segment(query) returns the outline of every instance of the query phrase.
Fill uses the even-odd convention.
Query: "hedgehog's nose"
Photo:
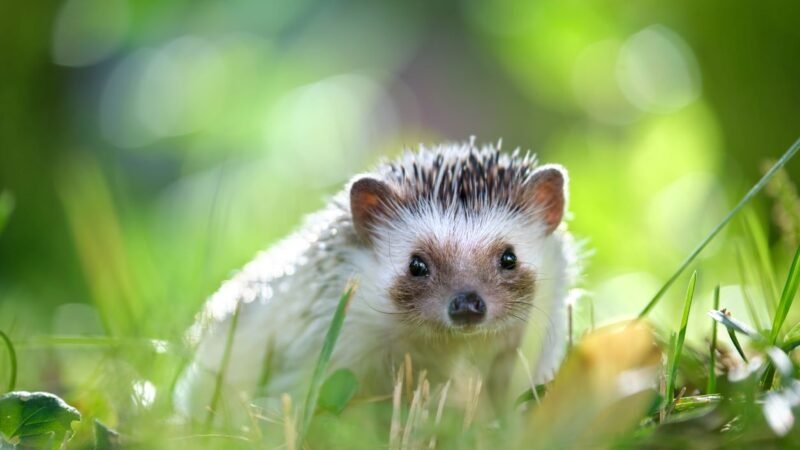
[[[451,301],[448,308],[448,313],[452,321],[456,324],[460,325],[475,324],[483,320],[486,313],[486,305],[483,299],[475,292],[467,292],[456,295]]]

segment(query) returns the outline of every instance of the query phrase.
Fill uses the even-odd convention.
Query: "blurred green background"
[[[582,285],[598,322],[638,312],[685,256],[763,172],[763,163],[779,156],[800,133],[800,34],[797,2],[699,2],[524,0],[440,2],[190,1],[65,0],[56,2],[8,3],[0,8],[0,191],[6,191],[0,205],[14,206],[0,237],[0,326],[20,345],[21,360],[19,388],[65,392],[75,404],[93,402],[95,412],[123,405],[127,398],[98,400],[82,393],[106,383],[134,382],[134,394],[147,399],[172,381],[172,365],[159,372],[152,355],[113,347],[125,357],[109,360],[102,339],[70,342],[69,336],[107,336],[120,341],[154,338],[177,343],[202,301],[239,265],[298,225],[303,214],[315,211],[354,174],[407,147],[448,140],[502,141],[505,149],[532,149],[543,161],[563,163],[571,173],[571,228],[585,243],[589,256]],[[758,261],[758,243],[738,240],[739,221],[708,249],[700,261],[699,310],[707,309],[709,292],[716,283],[723,284],[723,305],[741,311],[742,273],[735,264],[737,247],[755,264],[775,264],[777,274],[786,273],[786,255],[794,252],[797,212],[791,184],[759,198],[744,229],[760,229],[773,257]],[[655,320],[674,324],[686,281],[681,281],[655,313]],[[768,301],[783,279],[762,281],[751,293],[759,305]],[[697,324],[697,337],[708,327],[703,314],[694,314]],[[788,175],[799,174],[800,163],[793,163]],[[111,373],[98,369],[114,363]]]

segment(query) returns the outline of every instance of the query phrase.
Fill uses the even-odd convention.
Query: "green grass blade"
[[[684,413],[700,409],[705,407],[717,405],[723,401],[724,397],[718,394],[712,394],[710,395],[700,395],[684,397],[676,401],[673,409],[673,413]]]
[[[800,346],[800,323],[797,323],[785,334],[782,340],[782,344],[780,348],[786,352],[790,352],[794,349]]]
[[[238,326],[238,320],[240,315],[242,303],[238,302],[235,310],[231,319],[231,323],[226,340],[224,351],[219,370],[216,377],[214,390],[207,414],[205,424],[207,429],[211,427],[217,409],[217,405],[220,399],[224,382],[224,378],[229,362],[236,330]]]
[[[788,355],[781,348],[769,346],[765,351],[769,359],[769,363],[761,379],[761,386],[764,391],[770,390],[773,384],[776,370],[780,374],[780,378],[785,387],[793,383],[794,371],[794,367]]]
[[[2,191],[4,192],[0,192],[0,233],[4,228],[6,223],[14,207],[14,199],[10,193],[6,191]]]
[[[675,344],[674,351],[668,375],[666,393],[667,405],[671,404],[673,399],[673,392],[675,388],[676,381],[679,363],[685,339],[686,331],[697,280],[697,270],[691,276],[687,290],[681,322],[681,326]]]
[[[10,370],[10,377],[8,385],[8,391],[10,392],[15,389],[17,373],[17,364],[16,353],[13,344],[8,336],[2,331],[0,331],[0,339],[2,339],[6,346],[9,354]]]
[[[756,341],[763,341],[762,337],[758,332],[748,325],[731,317],[722,310],[711,310],[708,314],[713,320],[720,323],[725,326],[731,341],[737,351],[744,361],[747,362],[748,360],[738,339],[735,333],[739,332],[747,336]]]
[[[792,339],[787,339],[781,347],[785,352],[790,352],[799,347],[800,347],[800,339],[794,338]]]
[[[717,321],[712,320],[712,325],[710,349],[710,357],[708,378],[707,383],[706,394],[712,394],[716,392],[716,358],[717,336]],[[713,306],[714,310],[719,310],[720,292],[720,286],[718,285],[714,288],[713,301]]]
[[[735,248],[736,258],[740,281],[740,288],[750,319],[758,330],[764,330],[765,328],[760,319],[759,315],[752,298],[747,288],[749,285],[749,278],[748,278],[744,255],[743,246],[740,242],[737,242]]]
[[[732,343],[740,356],[744,360],[742,361],[749,362],[738,339],[735,330],[731,328],[727,328],[727,331]]]
[[[758,272],[764,294],[765,302],[771,313],[775,313],[776,303],[778,296],[777,283],[771,255],[766,234],[763,227],[758,219],[757,215],[753,212],[752,208],[748,208],[744,213],[744,221],[748,232],[747,234],[755,251],[758,258]]]
[[[800,247],[798,247],[791,264],[785,285],[781,294],[780,300],[773,321],[772,328],[770,334],[770,344],[776,344],[780,331],[791,307],[800,283],[800,266],[798,263],[800,259]]]
[[[775,174],[779,170],[800,150],[800,137],[789,148],[783,155],[751,189],[747,193],[739,202],[705,238],[700,243],[683,262],[676,271],[659,290],[639,314],[639,318],[646,316],[658,302],[662,298],[665,293],[683,272],[711,241],[751,199],[761,191],[768,182]]]
[[[325,380],[325,374],[335,346],[341,331],[345,317],[347,308],[355,291],[355,286],[351,284],[341,297],[330,326],[324,340],[317,363],[311,381],[303,410],[303,415],[298,434],[298,448],[302,448],[305,436],[313,417],[318,401],[321,387]]]

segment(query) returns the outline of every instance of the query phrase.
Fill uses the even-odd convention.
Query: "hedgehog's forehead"
[[[511,243],[517,230],[526,229],[529,224],[523,217],[506,207],[485,208],[479,211],[471,211],[457,205],[445,210],[434,205],[417,209],[406,209],[398,211],[398,216],[390,221],[391,225],[384,229],[385,235],[384,242],[394,251],[404,253],[417,247],[422,243],[427,243],[467,252],[495,246],[499,242]]]
[[[403,207],[407,209],[421,209],[434,205],[445,211],[461,207],[468,214],[497,207],[518,207],[519,193],[536,168],[536,158],[530,154],[520,157],[515,154],[507,155],[492,147],[476,148],[470,145],[463,146],[451,145],[431,150],[423,149],[416,153],[407,153],[395,163],[386,164],[383,176],[398,194]]]

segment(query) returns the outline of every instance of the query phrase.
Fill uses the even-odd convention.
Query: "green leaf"
[[[533,390],[530,388],[527,389],[518,396],[514,402],[514,406],[517,407],[520,405],[530,402],[538,398],[543,398],[547,392],[547,385],[543,384],[538,384],[540,385],[536,385],[536,393],[534,394]]]
[[[330,375],[323,384],[321,388],[318,403],[319,408],[333,413],[339,415],[358,390],[358,381],[354,373],[348,369],[339,369]]]
[[[111,450],[119,448],[119,434],[114,430],[108,427],[95,418],[94,423],[95,445],[94,450]]]
[[[81,420],[80,413],[57,396],[49,393],[16,391],[0,396],[0,442],[4,439],[8,442],[38,448],[59,448],[62,442],[70,438],[73,431],[71,427],[72,422]]]

